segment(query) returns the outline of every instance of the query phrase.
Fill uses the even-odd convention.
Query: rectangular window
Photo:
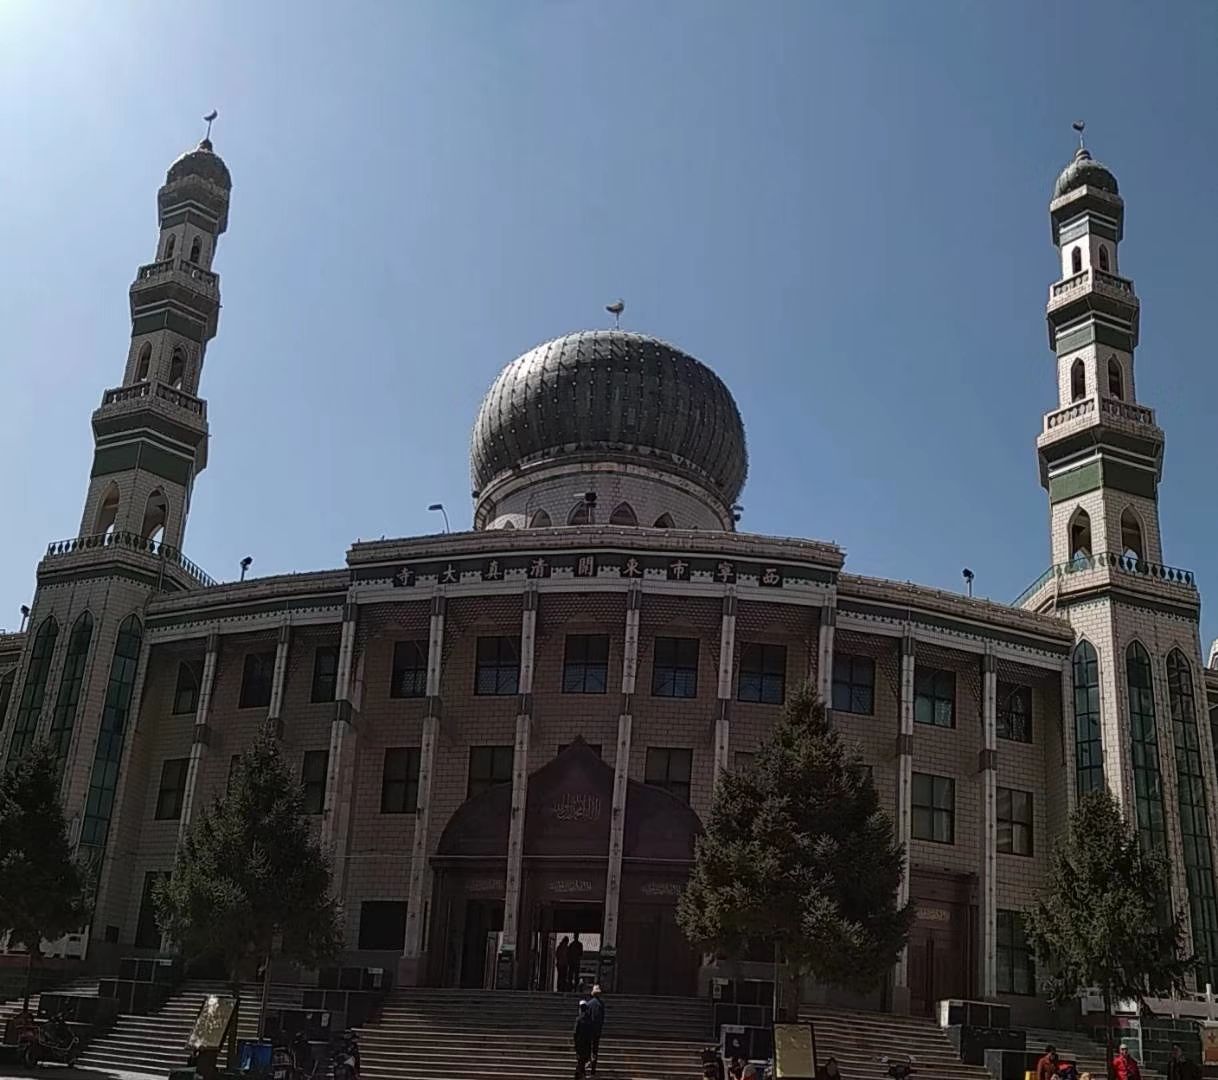
[[[604,694],[607,690],[609,640],[607,635],[566,635],[562,689],[563,693]]]
[[[997,737],[1013,741],[1032,743],[1031,688],[999,682],[997,689]]]
[[[520,637],[498,636],[494,637],[481,637],[477,638],[475,695],[514,695],[518,692],[520,660]]]
[[[833,669],[832,710],[862,715],[874,715],[875,660],[871,657],[846,654],[834,655]]]
[[[407,640],[396,642],[394,646],[392,678],[390,693],[390,698],[420,698],[426,696],[428,652],[429,646],[427,640]]]
[[[313,703],[334,701],[336,696],[339,647],[335,646],[318,646],[315,651],[311,697]]]
[[[603,759],[602,744],[595,744],[587,743],[588,748],[592,750],[597,756]],[[572,744],[560,744],[557,749],[557,753],[560,754],[568,748]]]
[[[955,727],[955,699],[956,679],[955,672],[915,666],[915,721],[922,724],[950,728]]]
[[[239,708],[265,707],[270,705],[275,656],[275,651],[246,654],[239,703]]]
[[[198,677],[192,665],[184,661],[179,663],[174,696],[173,713],[177,715],[194,713],[197,707],[198,693]]]
[[[954,779],[919,773],[914,773],[912,777],[912,836],[917,839],[948,844],[954,844]]]
[[[997,792],[997,823],[998,829],[997,852],[1027,856],[1033,855],[1033,804],[1032,793],[1008,788],[998,787]]]
[[[1036,993],[1036,980],[1034,954],[1026,939],[1022,913],[1017,911],[999,909],[996,914],[997,932],[996,954],[997,966],[997,991],[1001,993],[1031,996]]]
[[[652,692],[653,696],[680,698],[695,698],[697,693],[697,675],[699,648],[699,639],[662,637],[655,637],[653,655],[654,655]]]
[[[753,765],[756,756],[754,752],[749,752],[737,751],[734,755],[734,771],[738,773],[747,772]]]
[[[746,643],[742,645],[738,685],[738,699],[743,702],[782,704],[785,699],[786,646],[752,643]]]
[[[163,764],[155,814],[155,820],[175,820],[180,818],[185,791],[189,762],[189,758],[166,760]]]
[[[328,750],[307,750],[303,756],[301,780],[304,791],[303,812],[307,814],[321,814],[324,808],[328,763]]]
[[[692,750],[687,748],[648,747],[646,751],[645,774],[645,783],[662,788],[686,802],[690,802],[690,784],[692,768]]]
[[[404,948],[407,906],[404,901],[363,901],[360,906],[360,920],[358,938],[358,948],[362,950],[374,950],[400,952]]]
[[[421,756],[421,749],[417,747],[386,749],[384,758],[381,809],[381,813],[415,813],[417,808],[419,775]]]
[[[470,746],[469,763],[469,775],[467,787],[467,798],[471,798],[501,783],[510,783],[512,779],[514,752],[512,745],[505,746]]]

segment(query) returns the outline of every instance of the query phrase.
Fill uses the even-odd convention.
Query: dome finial
[[[1085,150],[1084,137],[1085,121],[1074,121],[1072,127],[1078,134],[1080,150]]]
[[[625,305],[623,299],[618,300],[606,306],[605,310],[615,316],[615,329],[620,329],[620,318],[625,309]]]
[[[218,111],[214,109],[202,118],[207,123],[207,130],[203,142],[210,148],[211,144],[210,139],[210,134],[213,123],[218,116]]]

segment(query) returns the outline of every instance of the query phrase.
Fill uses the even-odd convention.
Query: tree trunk
[[[27,946],[28,950],[27,955],[27,973],[24,997],[24,1010],[28,1012],[29,1008],[33,977],[33,966],[36,949]]]
[[[270,970],[271,956],[268,949],[264,964],[263,982],[257,1028],[257,1034],[259,1039],[265,1038],[265,1021],[268,1008],[270,981]]]
[[[1114,1078],[1113,1061],[1112,1023],[1111,1012],[1111,992],[1106,986],[1103,992],[1104,1043],[1106,1056],[1105,1061],[1106,1075],[1110,1080]]]
[[[228,1033],[226,1053],[226,1065],[231,1070],[235,1070],[237,1066],[237,1041],[240,1013],[241,989],[241,982],[240,961],[231,971],[230,986],[234,999],[234,1007]]]

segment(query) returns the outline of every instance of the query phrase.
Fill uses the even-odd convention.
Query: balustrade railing
[[[1064,578],[1089,571],[1107,569],[1126,574],[1153,579],[1195,590],[1196,586],[1194,572],[1147,561],[1130,554],[1119,554],[1112,552],[1099,552],[1089,555],[1081,553],[1070,561],[1050,567],[1016,598],[1012,606],[1019,607],[1054,578]]]
[[[186,410],[201,416],[206,416],[206,403],[201,399],[179,389],[160,383],[156,383],[156,396]]]
[[[1118,293],[1131,298],[1134,291],[1132,281],[1116,275],[1100,270],[1094,270],[1094,287],[1106,291]]]
[[[101,548],[119,548],[145,554],[179,568],[198,584],[207,587],[217,584],[215,580],[173,546],[126,531],[112,530],[105,533],[66,539],[49,543],[46,553],[46,558],[55,558]]]
[[[124,402],[141,398],[148,397],[151,391],[151,382],[144,381],[130,385],[109,389],[104,392],[102,406]]]
[[[137,272],[137,280],[146,280],[160,276],[173,270],[174,266],[174,259],[166,259],[141,266]]]
[[[155,381],[148,380],[126,386],[114,388],[104,391],[102,407],[154,396],[173,405],[205,418],[206,414],[206,401],[177,388]]]
[[[1102,412],[1138,423],[1150,425],[1154,424],[1154,415],[1152,410],[1143,406],[1123,401],[1119,399],[1105,397],[1101,401]]]
[[[174,259],[170,258],[141,266],[137,272],[137,280],[142,281],[153,279],[174,271],[180,272],[201,283],[210,289],[215,289],[218,275],[186,259]]]
[[[1051,285],[1051,297],[1055,299],[1087,286],[1090,271],[1084,270]]]
[[[1079,272],[1051,285],[1050,296],[1050,303],[1058,301],[1089,288],[1115,295],[1128,300],[1135,299],[1132,281],[1098,269],[1087,269]]]
[[[1088,398],[1073,403],[1068,406],[1047,415],[1045,423],[1046,430],[1052,429],[1066,422],[1095,412],[1096,408],[1095,398]]]
[[[218,274],[207,270],[188,260],[183,259],[178,262],[177,269],[194,279],[205,284],[210,288],[214,288],[218,279]]]

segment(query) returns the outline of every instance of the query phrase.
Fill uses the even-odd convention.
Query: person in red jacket
[[[1122,1043],[1117,1054],[1112,1063],[1113,1070],[1116,1080],[1143,1080],[1137,1060],[1128,1052],[1126,1045]]]
[[[1043,1056],[1036,1063],[1036,1074],[1037,1080],[1053,1080],[1058,1070],[1059,1060],[1056,1048],[1052,1045],[1048,1045]]]

